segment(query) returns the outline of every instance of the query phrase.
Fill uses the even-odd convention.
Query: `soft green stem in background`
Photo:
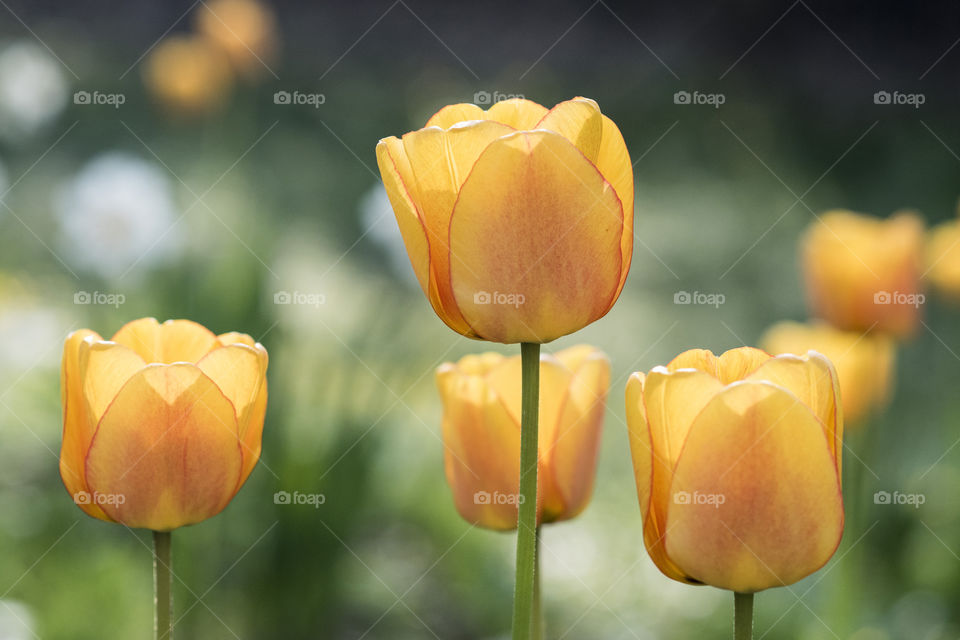
[[[734,640],[752,640],[753,618],[753,609],[754,593],[734,592]]]
[[[162,532],[154,531],[154,572],[155,594],[155,640],[172,640],[172,592],[171,585],[172,581],[171,566],[171,531]]]
[[[519,510],[512,640],[530,640],[534,627],[534,596],[537,567],[537,488],[540,345],[536,343],[521,343],[522,371],[521,444],[520,450]]]

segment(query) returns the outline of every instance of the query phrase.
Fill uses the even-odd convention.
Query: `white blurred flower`
[[[369,189],[360,199],[359,208],[362,224],[369,238],[385,253],[391,268],[404,282],[414,287],[419,287],[412,267],[392,208],[383,185],[378,183]]]
[[[174,202],[171,182],[167,174],[161,167],[126,153],[110,152],[94,158],[56,193],[55,209],[61,228],[59,247],[68,263],[80,269],[93,272],[107,279],[116,279],[168,261],[180,250],[180,232],[176,225],[179,215]]]
[[[15,140],[27,137],[55,119],[66,105],[69,95],[69,87],[61,63],[42,47],[31,42],[17,42],[0,51],[0,135]]]
[[[32,614],[26,605],[15,600],[5,599],[0,601],[0,640],[25,640],[38,637],[36,633]]]

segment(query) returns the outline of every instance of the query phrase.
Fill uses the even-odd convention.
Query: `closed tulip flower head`
[[[787,355],[773,357],[757,349],[745,347],[716,356],[707,350],[690,350],[645,375],[635,372],[628,381],[626,396],[630,440],[647,550],[660,571],[675,580],[747,593],[793,583],[822,567],[836,550],[842,534],[844,521],[841,487],[842,420],[836,374],[829,360],[813,351],[802,357]]]
[[[549,109],[526,99],[500,101],[485,111],[473,104],[454,104],[441,109],[419,130],[381,140],[376,148],[379,168],[419,284],[439,317],[454,330],[468,337],[504,343],[529,342],[544,343],[576,331],[606,314],[620,295],[631,262],[633,234],[633,176],[629,154],[617,126],[588,98],[574,98]]]
[[[64,428],[59,470],[66,488],[80,508],[95,518],[164,532],[206,519],[220,512],[240,489],[259,458],[267,397],[266,372],[268,361],[266,350],[248,335],[236,333],[217,335],[189,320],[174,320],[160,324],[150,317],[125,324],[108,342],[87,328],[70,334],[64,347],[61,377]]]

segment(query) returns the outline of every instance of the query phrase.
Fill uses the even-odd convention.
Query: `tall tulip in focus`
[[[619,296],[631,264],[633,239],[633,174],[629,154],[620,131],[592,99],[578,97],[547,108],[530,100],[514,99],[498,102],[486,110],[472,104],[452,104],[435,113],[422,129],[379,141],[376,152],[381,175],[417,279],[437,315],[454,331],[471,338],[522,345],[520,493],[524,500],[519,509],[513,639],[528,639],[533,631],[533,597],[536,550],[539,345],[574,332],[607,314]]]
[[[919,308],[924,300],[920,282],[924,243],[924,224],[919,216],[911,212],[899,213],[885,220],[848,211],[836,210],[824,213],[808,230],[801,242],[801,254],[809,303],[813,314],[840,329],[863,332],[874,329],[899,337],[907,337],[914,332],[920,318]]]
[[[81,510],[99,519],[154,531],[157,602],[157,637],[170,638],[170,531],[211,517],[223,510],[248,477],[259,458],[267,395],[266,373],[268,358],[266,350],[248,335],[236,333],[217,335],[189,320],[174,320],[160,324],[151,317],[127,323],[109,341],[86,329],[72,333],[65,342],[61,373],[61,390],[64,426],[59,469],[65,486]]]
[[[735,592],[736,638],[749,637],[753,592],[792,584],[822,567],[835,552],[843,532],[844,515],[841,488],[841,463],[843,423],[837,376],[830,361],[820,354],[771,356],[757,349],[743,347],[718,355],[699,349],[682,353],[670,363],[630,377],[626,390],[626,411],[636,483],[644,525],[644,543],[653,561],[665,575],[681,582],[710,585]]]
[[[824,323],[812,323],[780,322],[768,329],[760,340],[760,346],[770,354],[803,353],[812,350],[825,355],[835,366],[841,391],[844,419],[848,426],[859,426],[864,418],[886,405],[893,385],[896,344],[889,336],[876,332],[864,334],[836,329]]]

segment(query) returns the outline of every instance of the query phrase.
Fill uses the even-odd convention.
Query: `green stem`
[[[734,640],[752,640],[753,618],[753,609],[754,593],[734,592]]]
[[[521,442],[520,452],[519,507],[515,586],[512,640],[530,640],[533,629],[535,579],[537,560],[537,488],[540,345],[536,343],[521,343],[522,375]]]
[[[537,525],[536,532],[535,559],[535,573],[534,577],[532,633],[533,640],[542,640],[544,636],[544,630],[545,628],[541,597],[541,584],[542,580],[541,571],[540,551],[541,543],[541,528]]]
[[[155,614],[155,640],[172,640],[172,592],[171,585],[172,581],[171,562],[171,532],[154,531],[154,558]]]

